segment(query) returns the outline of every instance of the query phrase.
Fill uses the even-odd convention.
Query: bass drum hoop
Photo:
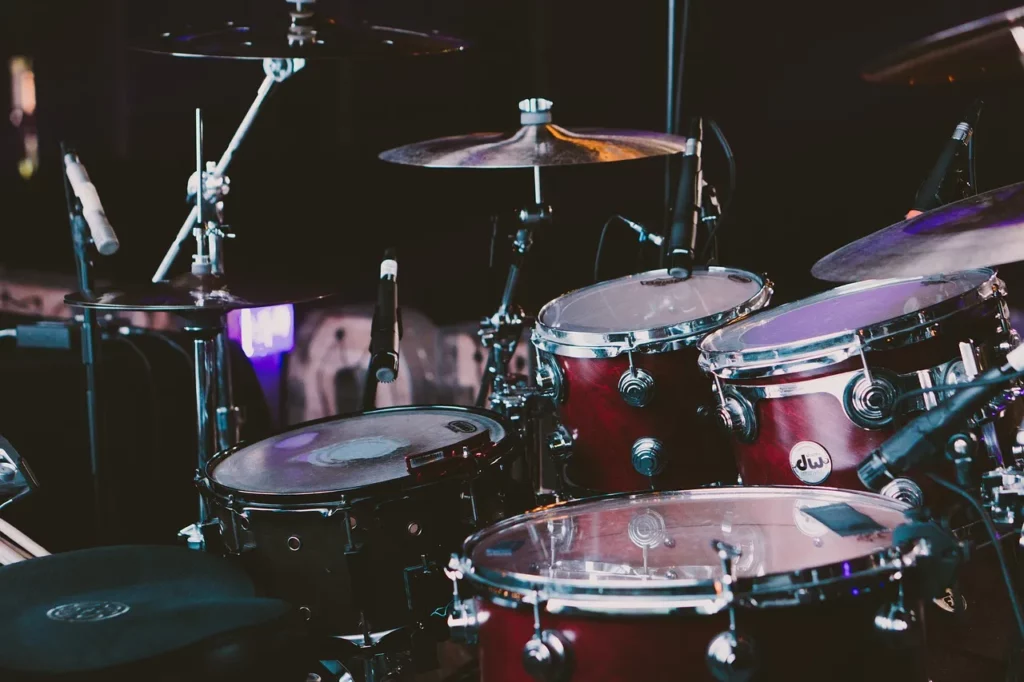
[[[625,615],[648,616],[682,613],[713,614],[727,608],[728,604],[715,589],[714,580],[674,580],[670,586],[636,588],[597,586],[586,580],[548,579],[541,576],[493,571],[473,564],[470,557],[474,548],[492,534],[527,521],[535,516],[535,512],[528,512],[497,523],[469,536],[464,543],[462,553],[453,557],[453,563],[479,595],[500,606],[508,608],[531,608],[538,599],[548,613],[621,616]],[[734,585],[735,604],[742,608],[765,608],[789,606],[851,596],[851,591],[867,592],[896,580],[903,569],[900,549],[889,547],[848,561],[757,577],[739,577]],[[566,510],[604,500],[629,500],[660,497],[669,499],[710,498],[734,498],[738,495],[790,497],[793,493],[826,501],[845,501],[854,498],[896,511],[908,511],[911,507],[896,500],[871,493],[836,488],[795,486],[726,486],[664,493],[618,493],[560,503],[544,508]]]
[[[726,324],[745,317],[767,305],[773,292],[773,283],[765,277],[743,270],[718,266],[710,266],[699,269],[718,276],[736,276],[748,278],[760,287],[753,296],[733,307],[707,316],[660,327],[623,331],[589,332],[558,330],[541,323],[546,310],[564,298],[589,287],[573,290],[545,304],[536,317],[536,322],[530,339],[538,350],[562,356],[587,359],[616,357],[630,350],[648,354],[668,352],[695,346],[703,335]],[[601,284],[631,280],[646,275],[668,271],[659,269],[615,279]]]
[[[377,500],[383,501],[439,486],[465,482],[503,465],[518,452],[519,434],[506,417],[481,408],[443,405],[407,405],[355,412],[323,418],[298,424],[256,441],[239,444],[216,454],[207,464],[206,470],[198,483],[203,494],[227,509],[237,510],[242,507],[270,511],[322,511],[330,513],[349,508],[355,503]],[[356,488],[300,493],[271,493],[241,490],[220,484],[213,479],[212,473],[217,465],[240,450],[267,439],[286,434],[304,426],[309,426],[355,418],[365,414],[412,412],[430,408],[480,416],[499,423],[506,435],[497,442],[493,441],[487,457],[474,460],[477,467],[417,483],[412,476],[380,482]]]
[[[886,348],[898,348],[924,340],[932,335],[929,329],[953,318],[959,313],[971,310],[1005,295],[1005,286],[992,269],[979,268],[952,274],[976,273],[988,276],[981,284],[963,293],[917,311],[892,318],[855,330],[846,330],[829,335],[799,340],[768,346],[760,346],[735,350],[715,350],[714,345],[719,336],[734,330],[730,329],[712,333],[701,341],[699,364],[704,371],[724,379],[755,379],[781,376],[835,365],[858,355],[860,351],[871,352],[873,343],[884,341]],[[811,297],[773,308],[774,314],[806,307],[809,303],[836,298],[844,294],[879,289],[901,282],[930,281],[943,275],[870,281],[844,285]]]

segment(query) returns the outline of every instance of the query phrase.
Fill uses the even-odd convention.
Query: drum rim
[[[957,313],[1006,296],[1005,286],[993,268],[975,268],[954,273],[858,282],[841,286],[770,309],[771,313],[784,313],[847,294],[878,289],[900,283],[932,280],[973,273],[985,275],[985,279],[976,286],[963,293],[922,309],[857,329],[849,329],[831,334],[772,345],[753,346],[736,350],[720,350],[713,347],[724,335],[737,332],[732,325],[707,335],[700,343],[699,365],[706,372],[724,379],[761,378],[791,374],[838,364],[858,355],[861,351],[870,352],[872,343],[900,339],[910,342],[929,338],[928,328],[952,317]],[[746,320],[757,320],[755,314]]]
[[[623,615],[650,615],[684,612],[715,613],[727,607],[728,603],[716,589],[714,580],[673,580],[669,586],[641,582],[637,587],[609,586],[594,582],[487,570],[474,564],[470,556],[480,542],[495,533],[522,523],[532,516],[553,508],[571,508],[604,500],[699,496],[710,497],[745,495],[787,497],[795,493],[816,495],[826,500],[848,500],[852,497],[869,500],[895,511],[909,511],[912,507],[894,499],[865,491],[819,486],[719,486],[688,490],[615,493],[554,504],[511,517],[475,532],[464,541],[461,552],[453,555],[451,565],[463,579],[477,587],[483,597],[500,606],[524,609],[539,600],[548,612]],[[737,604],[746,607],[768,607],[820,601],[831,597],[870,592],[901,578],[907,565],[899,548],[891,546],[851,560],[762,576],[737,578],[734,589]],[[778,580],[783,575],[790,578],[784,584]]]
[[[703,335],[736,320],[741,319],[767,306],[774,291],[774,285],[767,276],[736,268],[717,266],[708,266],[697,269],[718,276],[738,275],[749,278],[760,286],[754,295],[735,306],[720,312],[676,324],[638,330],[597,332],[569,331],[555,329],[541,322],[544,314],[551,306],[569,296],[592,287],[631,280],[660,273],[667,277],[667,269],[660,268],[630,275],[572,290],[546,303],[539,312],[531,335],[531,341],[537,349],[557,355],[580,358],[606,358],[615,357],[632,349],[645,353],[661,353],[695,345]]]
[[[455,481],[460,483],[473,475],[468,471],[455,473],[419,482],[410,476],[378,482],[364,486],[323,491],[288,493],[243,490],[231,487],[214,480],[212,473],[216,466],[242,449],[309,426],[355,418],[368,413],[412,412],[425,409],[443,409],[458,413],[469,413],[485,417],[499,423],[505,431],[505,438],[494,443],[490,456],[476,461],[477,465],[474,470],[479,475],[484,470],[503,465],[510,454],[515,455],[519,441],[519,434],[504,416],[483,408],[471,406],[426,404],[397,406],[345,413],[296,424],[258,440],[241,443],[215,454],[208,462],[198,482],[201,492],[226,507],[233,508],[243,507],[257,509],[306,511],[323,509],[328,512],[350,507],[354,502],[443,485]]]

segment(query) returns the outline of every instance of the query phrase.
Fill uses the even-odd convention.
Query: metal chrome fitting
[[[655,382],[653,376],[643,369],[631,367],[623,373],[618,382],[618,389],[621,396],[626,403],[633,407],[644,407],[650,403],[654,396]]]
[[[887,484],[879,491],[881,495],[888,497],[915,507],[923,506],[924,496],[922,489],[912,480],[905,478],[896,478]]]
[[[631,460],[633,468],[643,476],[651,477],[656,476],[663,472],[667,464],[667,460],[665,456],[663,443],[658,439],[647,437],[636,440],[631,449]]]
[[[898,377],[893,373],[883,370],[874,370],[870,377],[864,372],[860,372],[851,379],[844,392],[844,408],[851,421],[864,428],[875,429],[888,425],[893,420],[893,407],[899,394],[897,387]]]
[[[572,652],[567,639],[560,632],[553,630],[544,630],[538,635],[530,639],[524,647],[522,658],[524,667],[529,675],[540,682],[563,682],[569,679],[572,668]]]
[[[720,426],[728,433],[735,436],[742,442],[751,442],[756,439],[757,429],[757,423],[754,408],[750,401],[736,391],[728,387],[724,387],[719,404],[715,411],[715,417]]]
[[[537,352],[537,368],[535,374],[535,379],[538,395],[550,399],[557,404],[564,400],[562,372],[555,358],[545,353]]]
[[[558,425],[555,430],[548,435],[547,440],[547,445],[550,455],[557,461],[563,461],[571,455],[574,441],[572,433],[563,425]]]

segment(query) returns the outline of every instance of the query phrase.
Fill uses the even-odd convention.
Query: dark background
[[[555,122],[564,125],[664,129],[666,1],[617,3],[576,0],[419,0],[319,1],[319,10],[419,29],[437,28],[475,43],[465,54],[374,63],[312,62],[271,97],[229,169],[228,217],[239,238],[227,246],[228,273],[272,284],[316,281],[343,303],[372,300],[382,250],[397,245],[401,267],[400,301],[443,324],[476,319],[494,309],[504,276],[502,258],[489,265],[493,214],[505,216],[533,200],[530,171],[431,170],[391,166],[375,159],[386,148],[439,136],[518,127],[517,100],[537,95],[555,100]],[[832,286],[810,278],[810,265],[836,247],[899,220],[972,98],[980,93],[988,102],[975,136],[981,190],[1023,180],[1024,81],[925,88],[879,87],[861,81],[859,67],[905,42],[1011,6],[990,0],[863,0],[859,2],[692,0],[683,114],[712,116],[725,131],[738,159],[738,189],[721,238],[721,264],[767,273],[775,282],[777,304]],[[0,4],[0,110],[10,111],[7,58],[27,54],[35,63],[41,167],[27,182],[18,175],[21,141],[17,128],[0,118],[0,267],[70,274],[74,266],[64,206],[59,141],[75,142],[121,240],[121,252],[98,263],[98,275],[108,281],[147,282],[186,215],[184,184],[194,168],[193,108],[203,107],[206,125],[206,158],[216,160],[252,100],[263,73],[259,62],[181,59],[127,51],[132,36],[151,35],[182,20],[249,19],[253,12],[279,11],[284,1],[3,0]],[[118,518],[129,519],[108,540],[168,539],[192,512],[187,483],[193,441],[189,377],[173,353],[159,362],[160,383],[146,378],[127,347],[106,384],[108,437],[117,441]],[[53,549],[85,544],[67,510],[88,503],[80,377],[72,355],[33,360],[17,352],[3,354],[0,430],[46,471],[51,489],[15,517]],[[591,280],[597,238],[607,217],[619,212],[656,228],[663,217],[664,161],[652,160],[544,171],[545,201],[554,206],[556,221],[537,240],[523,297],[528,311]],[[618,226],[608,237],[602,274],[609,277],[638,270],[638,249],[630,231]],[[704,152],[709,179],[725,194],[722,151],[709,140]],[[146,506],[162,510],[165,522],[147,535],[154,511],[136,515]],[[152,481],[163,481],[168,502],[152,497]],[[1014,296],[1014,268],[1001,268]],[[47,509],[48,523],[34,526],[38,509]],[[185,271],[189,255],[182,254],[174,273]]]
[[[311,63],[271,98],[229,170],[232,183],[227,212],[239,238],[228,245],[228,272],[274,281],[319,278],[348,302],[371,299],[381,250],[391,244],[400,248],[403,305],[420,308],[439,323],[476,318],[493,306],[504,273],[488,267],[492,214],[517,208],[531,200],[530,171],[452,171],[388,166],[374,157],[385,148],[440,135],[516,128],[518,99],[541,95],[554,100],[556,123],[654,129],[664,127],[666,2],[609,3],[577,0],[346,2],[321,0],[321,10],[420,28],[437,28],[474,41],[474,49],[461,55],[370,64]],[[768,273],[777,284],[777,302],[825,288],[808,275],[813,262],[839,245],[898,220],[976,90],[968,87],[902,88],[872,86],[859,80],[858,67],[896,45],[1011,5],[990,0],[874,0],[837,4],[801,0],[766,3],[693,0],[683,111],[718,119],[736,152],[739,179],[733,214],[721,234],[721,263]],[[9,268],[72,271],[57,145],[62,138],[75,141],[123,243],[121,253],[100,264],[100,275],[119,280],[148,280],[187,212],[183,186],[193,166],[193,108],[205,110],[207,158],[216,159],[250,102],[262,75],[259,62],[178,59],[126,51],[130,40],[186,18],[244,18],[284,4],[278,0],[207,2],[8,0],[0,7],[0,55],[27,54],[35,60],[42,169],[26,183],[16,173],[19,143],[13,126],[0,123],[0,195],[4,208],[0,261]],[[533,309],[568,289],[589,283],[598,233],[605,218],[618,211],[656,227],[661,216],[663,162],[657,160],[545,171],[545,199],[555,207],[557,222],[540,240],[531,267],[543,273],[528,282],[527,303]],[[1023,80],[983,87],[987,103],[976,138],[981,189],[1021,180]],[[604,272],[609,277],[636,269],[635,247],[624,227],[611,233]],[[726,192],[720,151],[711,141],[706,146],[710,179]],[[0,109],[9,110],[7,84],[0,88]]]

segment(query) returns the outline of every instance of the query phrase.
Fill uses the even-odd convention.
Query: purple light
[[[294,310],[291,304],[230,311],[228,315],[228,336],[240,344],[247,357],[256,358],[278,355],[294,349]]]
[[[851,571],[850,563],[844,561],[842,565],[843,575],[845,577],[850,577]]]
[[[857,596],[860,594],[860,590],[856,588],[852,588],[851,592],[853,596]]]

